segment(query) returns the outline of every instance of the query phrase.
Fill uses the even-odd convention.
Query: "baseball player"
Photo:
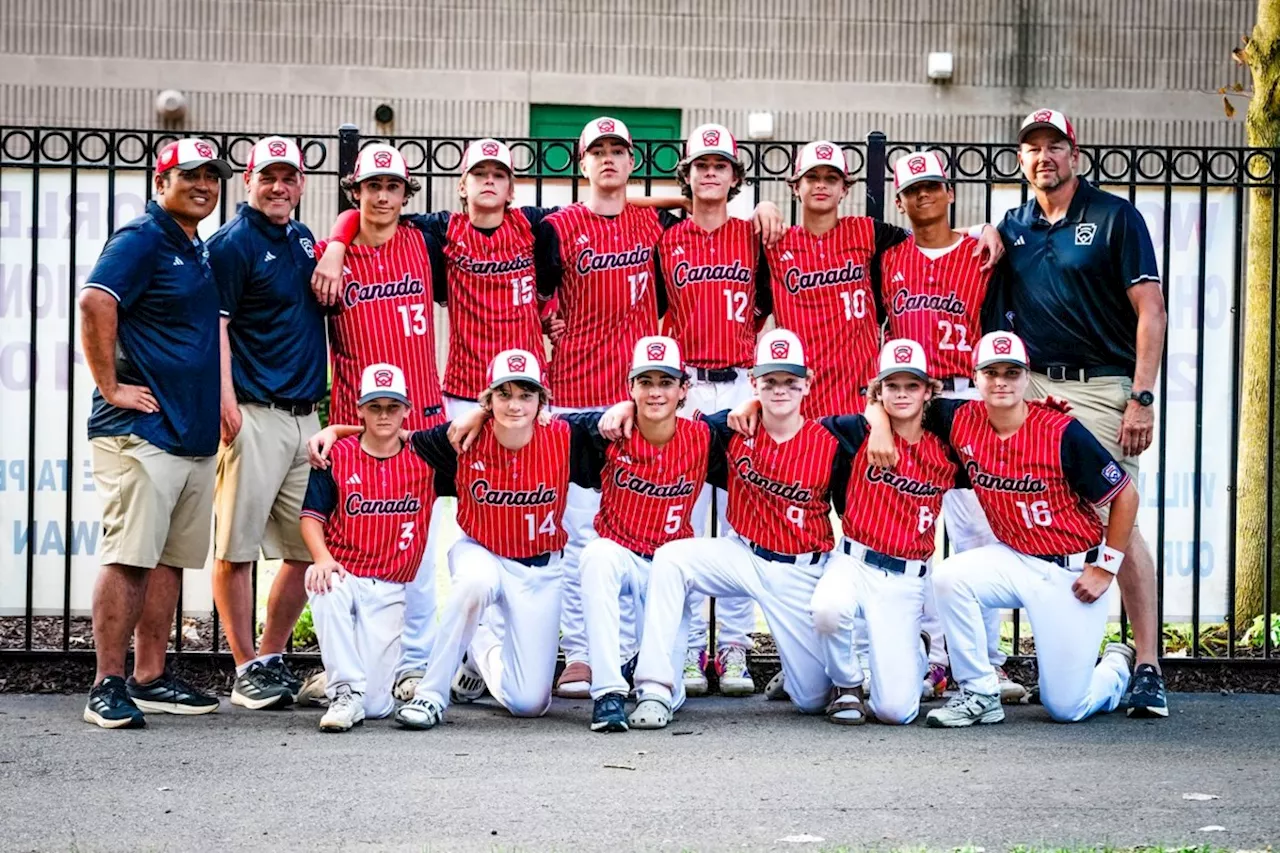
[[[691,215],[666,230],[658,242],[655,265],[669,302],[663,330],[678,342],[691,378],[684,412],[714,412],[735,407],[752,396],[748,374],[758,329],[773,308],[763,247],[750,222],[729,216],[728,203],[741,191],[744,174],[735,138],[725,126],[706,123],[692,130],[675,173],[683,194],[691,203]],[[748,598],[717,600],[717,653],[715,661],[721,692],[727,695],[751,695],[756,690],[745,660],[755,622],[754,606]],[[696,595],[683,674],[687,696],[706,693],[708,626],[705,597]],[[714,488],[704,484],[693,511],[694,535],[704,536]],[[715,500],[718,535],[727,535],[727,494],[721,489]]]
[[[993,271],[982,267],[977,256],[975,239],[950,227],[950,209],[955,197],[941,159],[935,151],[902,155],[893,166],[897,208],[911,221],[911,238],[886,250],[880,258],[880,300],[886,311],[889,336],[920,342],[933,377],[941,382],[943,399],[978,399],[972,371],[973,347],[985,330],[997,324],[984,321],[984,312],[991,313],[996,299],[986,299]],[[952,489],[943,496],[943,516],[953,552],[961,552],[996,541],[972,489]],[[924,678],[922,696],[926,699],[940,698],[945,690],[947,659],[942,626],[930,588],[927,584],[923,627],[931,636],[929,671]],[[1002,702],[1019,702],[1026,697],[1025,687],[1011,680],[1003,668],[1006,657],[1000,649],[1000,613],[993,610],[985,612],[990,659],[1000,681]]]
[[[325,670],[329,707],[319,722],[320,731],[341,732],[361,724],[365,718],[384,718],[394,710],[393,681],[399,657],[407,585],[414,579],[422,560],[434,493],[432,468],[414,453],[406,451],[400,430],[412,406],[402,370],[381,362],[364,368],[357,405],[364,432],[338,440],[327,452],[327,467],[312,470],[302,511],[301,530],[314,561],[306,571],[305,582]]]
[[[974,356],[981,401],[940,400],[929,410],[929,426],[954,447],[999,541],[943,560],[934,576],[934,587],[949,642],[952,671],[961,689],[944,707],[930,712],[926,722],[933,727],[959,727],[1003,721],[996,673],[989,662],[982,608],[1026,608],[1035,636],[1041,702],[1056,721],[1077,721],[1117,707],[1133,670],[1134,651],[1125,644],[1109,643],[1098,663],[1098,650],[1105,633],[1113,577],[1120,566],[1137,513],[1138,497],[1129,477],[1081,423],[1051,406],[1023,401],[1029,377],[1025,345],[1013,333],[996,331],[981,337]],[[873,418],[874,461],[891,461],[896,454],[886,446],[882,411]],[[1095,508],[1111,506],[1105,530]]]

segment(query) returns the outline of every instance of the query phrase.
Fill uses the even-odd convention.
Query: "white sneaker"
[[[406,702],[412,699],[418,685],[425,673],[423,669],[410,669],[398,675],[393,688],[393,698],[399,701]]]
[[[413,729],[430,729],[441,723],[444,710],[439,704],[431,700],[414,697],[411,701],[401,706],[395,711],[394,718],[403,727]]]
[[[942,708],[930,711],[926,719],[928,727],[966,727],[978,724],[991,724],[1003,722],[1005,715],[998,694],[989,695],[972,692],[962,687],[958,693]]]
[[[471,663],[469,659],[469,654],[465,654],[453,678],[451,686],[451,698],[453,702],[470,703],[480,698],[486,692],[486,685],[481,674]]]
[[[320,730],[324,732],[343,732],[348,731],[355,726],[362,725],[365,718],[365,713],[361,696],[352,692],[348,685],[340,685],[335,696],[319,723]]]
[[[308,706],[327,705],[327,678],[325,670],[321,670],[306,679],[295,698],[295,704],[304,707]]]
[[[691,697],[704,696],[708,690],[708,682],[705,672],[707,660],[707,654],[705,649],[691,648],[686,651],[685,660],[682,675],[686,695]]]
[[[755,685],[747,665],[746,648],[739,645],[729,645],[720,650],[716,659],[716,666],[719,677],[720,693],[726,696],[743,696],[755,694]]]
[[[661,729],[666,727],[670,721],[671,715],[670,708],[660,700],[654,699],[645,699],[640,702],[628,718],[630,727],[636,729]]]

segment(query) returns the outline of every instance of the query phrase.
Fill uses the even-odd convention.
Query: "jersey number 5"
[[[531,275],[524,276],[513,278],[510,283],[512,290],[512,306],[518,306],[532,303],[534,295],[534,277]]]

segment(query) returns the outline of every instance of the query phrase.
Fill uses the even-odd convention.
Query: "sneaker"
[[[274,674],[278,681],[288,688],[295,698],[302,689],[303,682],[290,668],[282,656],[277,655],[265,662],[265,666]]]
[[[395,711],[394,718],[404,728],[423,730],[433,728],[441,722],[444,711],[443,707],[434,701],[415,697],[407,703],[402,705]]]
[[[567,664],[556,685],[555,694],[563,698],[582,699],[590,697],[591,674],[590,666],[586,662],[574,661]]]
[[[1028,691],[1024,686],[1010,678],[1002,666],[996,666],[995,670],[999,683],[1000,698],[1003,704],[1027,704]]]
[[[1150,664],[1142,664],[1137,666],[1132,675],[1124,704],[1127,708],[1127,716],[1141,718],[1167,717],[1169,713],[1163,676]]]
[[[625,709],[626,696],[621,693],[609,693],[595,700],[591,725],[591,731],[610,733],[615,732],[624,732],[629,731]]]
[[[706,675],[706,668],[708,656],[705,649],[695,648],[689,648],[686,653],[682,676],[686,696],[695,697],[704,696],[708,691],[708,681]]]
[[[361,694],[353,693],[348,685],[340,684],[337,689],[336,694],[319,723],[319,727],[322,732],[345,732],[356,726],[362,725],[366,717]]]
[[[91,689],[83,714],[83,720],[108,729],[123,728],[141,728],[146,726],[144,714],[131,699],[124,679],[119,676],[107,676]]]
[[[264,663],[255,661],[249,664],[248,668],[234,680],[230,703],[254,710],[284,708],[294,703],[294,695],[288,686],[281,682],[274,671]]]
[[[295,696],[295,703],[300,706],[327,706],[328,702],[327,693],[327,675],[323,669],[307,678]]]
[[[658,699],[645,699],[639,703],[628,719],[631,728],[651,730],[665,728],[671,720],[671,711],[668,705]]]
[[[426,672],[421,669],[410,669],[399,674],[396,678],[393,688],[393,698],[399,701],[406,702],[412,699],[418,684]]]
[[[768,683],[765,689],[764,694],[766,700],[775,701],[789,700],[789,695],[786,690],[784,680],[784,673],[780,670]]]
[[[940,728],[967,727],[976,724],[991,724],[1003,722],[1005,715],[998,694],[989,695],[972,692],[962,687],[960,691],[942,708],[930,711],[926,719],[927,726]]]
[[[218,698],[201,693],[177,677],[167,669],[162,676],[145,684],[140,684],[131,676],[127,682],[128,693],[135,705],[146,712],[165,713],[181,715],[199,715],[216,712],[220,704]]]
[[[464,654],[460,665],[454,675],[451,687],[451,698],[452,702],[469,703],[483,696],[486,690],[486,685],[481,674],[471,663],[469,659],[469,654]]]
[[[718,675],[721,694],[727,696],[743,696],[755,694],[755,685],[748,668],[745,647],[737,645],[730,645],[721,649],[717,655],[715,664]]]
[[[850,726],[861,725],[867,721],[863,706],[863,693],[861,685],[847,688],[837,687],[832,688],[831,699],[825,710],[826,719],[831,723]]]
[[[922,701],[932,701],[942,698],[948,683],[946,666],[930,662],[928,670],[923,681],[921,697]]]

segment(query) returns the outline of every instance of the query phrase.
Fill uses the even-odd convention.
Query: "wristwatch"
[[[1149,407],[1154,403],[1154,394],[1148,390],[1131,393],[1129,399],[1138,402],[1140,406]]]

